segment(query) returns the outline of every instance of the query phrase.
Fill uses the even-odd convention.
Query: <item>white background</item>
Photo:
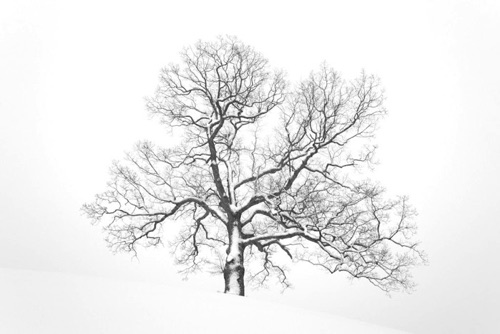
[[[220,34],[233,34],[265,55],[274,67],[287,70],[291,82],[301,79],[325,60],[348,78],[356,75],[362,69],[378,75],[386,89],[388,116],[382,123],[377,140],[379,146],[377,178],[393,194],[407,194],[418,211],[419,237],[431,263],[414,271],[418,289],[412,295],[394,294],[391,298],[362,281],[351,282],[343,275],[332,276],[302,265],[291,273],[295,288],[281,296],[277,290],[249,292],[251,296],[329,312],[416,333],[497,333],[500,327],[495,318],[500,308],[499,262],[500,236],[499,176],[500,166],[500,3],[496,1],[312,1],[302,2],[242,1],[162,1],[120,2],[19,1],[3,0],[0,4],[0,267],[66,272],[154,282],[176,282],[180,280],[167,249],[140,251],[139,261],[131,261],[129,254],[112,255],[106,248],[99,227],[91,226],[79,211],[82,204],[91,201],[94,194],[105,189],[110,164],[140,139],[168,140],[164,130],[145,112],[144,97],[153,94],[161,66],[177,61],[180,49],[201,39],[211,39]],[[212,291],[222,290],[222,277],[208,277],[195,275],[186,285]]]

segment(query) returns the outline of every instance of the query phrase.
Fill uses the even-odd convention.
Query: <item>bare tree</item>
[[[182,52],[182,66],[170,65],[161,71],[159,88],[146,107],[169,128],[179,127],[184,135],[182,144],[175,147],[160,147],[148,142],[140,142],[124,163],[114,163],[108,191],[98,195],[93,203],[84,205],[83,209],[94,222],[103,221],[108,243],[113,250],[136,253],[136,246],[155,246],[161,243],[163,225],[170,220],[183,220],[184,228],[172,244],[174,254],[186,274],[202,268],[223,273],[226,293],[245,294],[245,268],[247,281],[262,285],[271,277],[276,277],[284,286],[288,286],[285,264],[286,257],[319,266],[331,273],[345,272],[357,278],[364,278],[384,291],[413,288],[409,269],[423,260],[423,254],[412,239],[415,229],[412,219],[415,214],[404,197],[393,200],[384,199],[384,189],[362,178],[362,168],[368,166],[373,158],[374,146],[367,146],[373,136],[377,121],[384,113],[382,91],[376,78],[365,74],[350,82],[344,80],[333,70],[325,65],[294,88],[289,88],[282,72],[270,70],[266,59],[252,48],[231,37],[222,37],[213,42],[200,42]],[[269,132],[269,121],[276,126]]]

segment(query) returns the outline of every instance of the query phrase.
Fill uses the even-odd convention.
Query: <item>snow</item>
[[[242,297],[189,289],[182,285],[176,286],[66,274],[0,268],[0,333],[12,334],[75,333],[186,333],[297,333],[376,334],[403,334],[404,332],[377,326],[325,313],[309,311],[275,303],[265,302],[247,297]]]

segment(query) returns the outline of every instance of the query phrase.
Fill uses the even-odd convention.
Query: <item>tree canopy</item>
[[[179,128],[183,137],[182,143],[174,147],[145,141],[139,142],[125,160],[114,164],[108,189],[82,208],[92,220],[103,224],[108,244],[115,251],[135,252],[138,246],[157,246],[163,241],[162,226],[173,220],[181,220],[185,226],[171,245],[177,260],[186,274],[200,269],[223,273],[226,292],[245,295],[245,281],[261,285],[273,276],[288,287],[286,258],[319,266],[331,273],[344,272],[356,278],[363,278],[384,291],[409,290],[413,287],[410,269],[425,259],[415,240],[415,214],[406,197],[388,199],[381,186],[363,177],[363,172],[372,162],[375,150],[372,140],[378,120],[385,114],[383,93],[378,78],[363,72],[356,79],[347,81],[325,64],[297,85],[289,85],[283,71],[272,70],[265,58],[251,47],[232,37],[221,37],[214,41],[198,43],[181,51],[181,65],[172,64],[161,70],[159,88],[147,102],[147,109],[168,128]]]

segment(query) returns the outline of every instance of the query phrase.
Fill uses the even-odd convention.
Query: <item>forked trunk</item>
[[[245,269],[244,268],[244,247],[240,244],[241,237],[241,233],[236,225],[229,233],[229,246],[227,250],[227,256],[224,271],[225,288],[223,292],[243,296],[245,295],[244,278]]]

